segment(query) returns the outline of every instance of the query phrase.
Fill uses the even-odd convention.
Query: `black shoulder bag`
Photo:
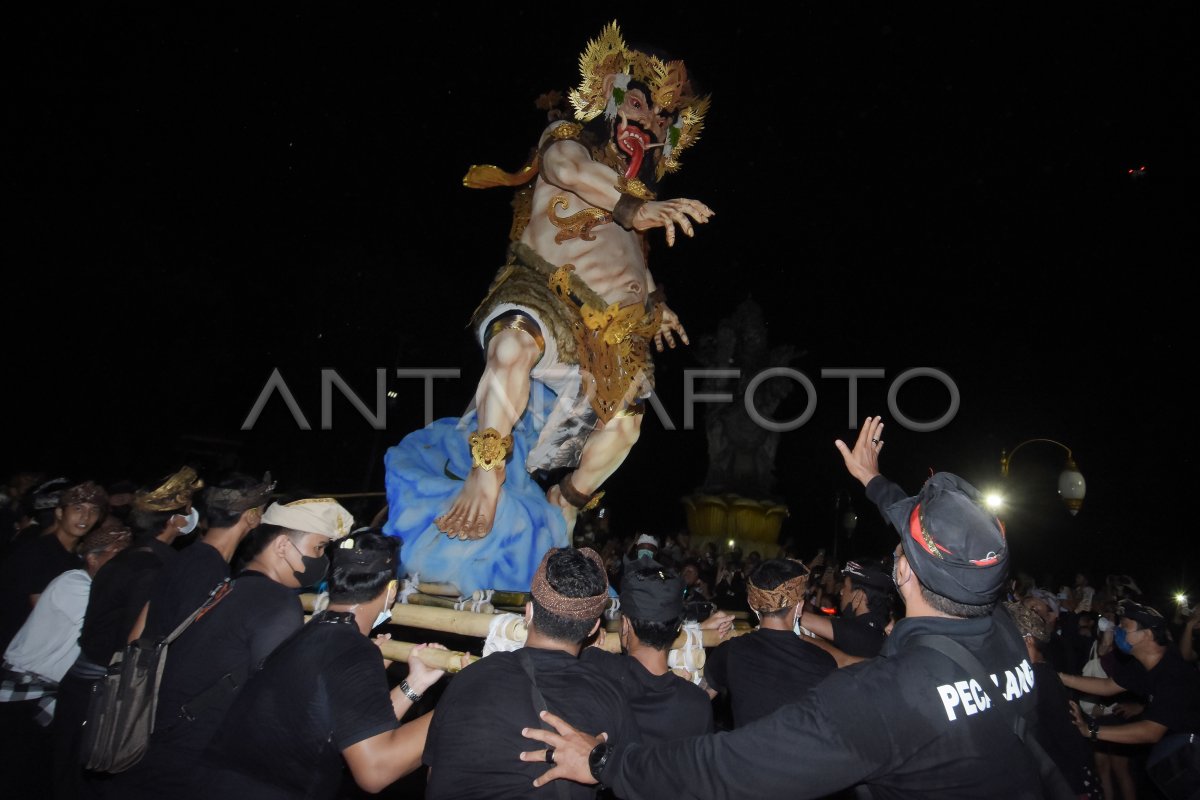
[[[231,589],[232,582],[227,578],[212,590],[202,605],[191,613],[177,628],[164,638],[141,637],[114,655],[106,672],[93,686],[82,734],[81,754],[86,769],[114,773],[125,771],[139,762],[144,754],[154,728],[158,692],[169,646],[193,623],[223,599]]]

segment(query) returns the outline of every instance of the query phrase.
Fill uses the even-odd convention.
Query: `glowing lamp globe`
[[[1071,514],[1076,515],[1080,509],[1086,492],[1086,481],[1072,458],[1068,458],[1067,464],[1064,470],[1060,475],[1058,483],[1058,491]]]

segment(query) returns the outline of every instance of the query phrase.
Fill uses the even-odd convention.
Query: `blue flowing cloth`
[[[485,538],[471,541],[453,540],[437,529],[434,519],[446,513],[473,465],[467,437],[478,428],[475,410],[460,418],[442,418],[411,434],[386,452],[385,461],[389,518],[383,531],[402,540],[401,559],[408,576],[419,575],[421,582],[451,582],[465,595],[480,589],[528,591],[538,565],[547,549],[568,546],[568,536],[561,510],[548,502],[542,489],[524,469],[526,456],[534,445],[556,398],[552,391],[533,380],[528,408],[513,432],[514,445],[491,531]]]

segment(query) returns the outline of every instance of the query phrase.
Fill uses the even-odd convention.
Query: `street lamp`
[[[1012,458],[1020,448],[1027,444],[1038,442],[1053,444],[1064,450],[1068,456],[1063,472],[1059,476],[1058,491],[1069,511],[1073,516],[1077,514],[1081,507],[1086,490],[1086,482],[1073,457],[1071,449],[1065,445],[1052,439],[1037,438],[1023,441],[1013,448],[1011,452],[1002,451],[1001,462],[1001,473],[1003,478],[1008,476]]]

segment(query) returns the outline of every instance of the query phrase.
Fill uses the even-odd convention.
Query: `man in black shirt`
[[[520,726],[538,726],[537,706],[565,709],[594,728],[620,732],[621,737],[637,741],[638,732],[626,709],[626,696],[619,686],[578,655],[584,642],[599,629],[601,615],[609,600],[603,562],[594,551],[562,548],[548,551],[534,576],[525,613],[528,633],[525,647],[513,652],[496,652],[470,665],[451,680],[435,711],[422,760],[429,766],[426,800],[485,798],[545,798],[547,793],[536,791],[533,782],[546,764],[518,764],[514,760],[523,743]],[[565,783],[566,795],[577,800],[594,797],[596,788]]]
[[[610,653],[597,647],[586,647],[580,659],[595,666],[619,684],[627,695],[630,710],[644,742],[657,742],[712,732],[713,715],[709,697],[703,689],[673,673],[668,664],[668,653],[682,628],[683,598],[683,580],[677,573],[646,556],[634,561],[626,560],[619,597],[621,614],[620,640],[623,654]]]
[[[808,571],[801,562],[787,559],[770,559],[761,563],[748,580],[747,601],[760,620],[760,627],[754,632],[729,640],[711,651],[705,665],[705,676],[712,690],[730,696],[734,726],[741,727],[770,714],[781,705],[799,700],[838,667],[835,658],[805,637],[796,634],[793,627],[803,610]]]
[[[1119,604],[1120,625],[1115,631],[1114,645],[1134,658],[1120,662],[1112,677],[1100,678],[1059,674],[1065,686],[1087,694],[1110,697],[1127,690],[1147,699],[1145,708],[1136,720],[1121,725],[1100,725],[1080,712],[1077,704],[1071,703],[1079,733],[1094,740],[1127,744],[1155,744],[1147,760],[1147,771],[1168,798],[1191,798],[1200,788],[1200,773],[1195,766],[1200,760],[1200,742],[1193,741],[1200,732],[1200,673],[1184,661],[1171,643],[1164,618],[1153,608],[1126,599]]]
[[[1034,673],[1037,690],[1038,726],[1036,735],[1046,753],[1060,769],[1073,792],[1080,798],[1102,798],[1104,794],[1094,766],[1094,757],[1090,745],[1076,733],[1072,719],[1067,692],[1052,664],[1046,660],[1042,650],[1050,638],[1050,631],[1043,617],[1030,607],[1020,602],[1003,604],[1024,640]]]
[[[1046,660],[1059,672],[1080,673],[1084,662],[1078,662],[1075,641],[1077,637],[1077,617],[1062,607],[1059,598],[1053,593],[1045,589],[1033,588],[1021,601],[1043,619],[1051,638],[1042,650]]]
[[[139,613],[159,572],[179,556],[173,545],[177,539],[194,529],[193,521],[198,518],[192,504],[193,495],[204,485],[191,467],[184,467],[153,488],[136,492],[131,518],[136,539],[130,547],[115,558],[98,573],[93,584],[81,637],[81,659],[102,672],[116,652],[124,649]]]
[[[61,684],[55,722],[55,797],[64,800],[77,798],[90,789],[83,774],[78,750],[93,685],[105,672],[114,654],[124,648],[155,577],[164,566],[178,555],[171,544],[191,527],[196,519],[191,502],[193,494],[203,485],[194,470],[185,466],[153,487],[136,492],[131,518],[135,539],[131,546],[116,556],[97,573],[92,585],[80,638],[81,653]]]
[[[135,767],[114,777],[110,789],[124,798],[192,797],[203,793],[196,789],[200,758],[243,684],[277,646],[303,626],[303,612],[295,589],[313,586],[324,579],[329,563],[323,551],[329,542],[350,532],[354,518],[334,500],[321,498],[269,506],[249,540],[250,560],[223,598],[193,624],[171,645],[158,694],[154,729],[146,755]]]
[[[389,693],[383,658],[367,635],[384,618],[397,597],[398,539],[373,532],[362,532],[334,544],[329,586],[329,606],[269,656],[262,669],[250,679],[213,739],[193,791],[219,797],[264,800],[335,798],[341,782],[343,758],[358,785],[368,792],[377,792],[419,766],[430,715],[401,727],[398,720],[444,673],[420,661],[421,645],[413,651],[406,680]]]
[[[875,563],[849,561],[842,570],[841,614],[837,617],[829,617],[806,610],[801,619],[801,626],[832,643],[837,649],[854,658],[873,658],[879,654],[885,638],[885,629],[889,620],[890,593],[894,586],[890,575]]]
[[[1014,732],[1015,715],[1031,726],[1036,723],[1032,674],[1024,648],[1007,614],[993,612],[1007,576],[1007,549],[1001,524],[984,509],[980,492],[962,479],[944,472],[933,475],[914,498],[878,473],[883,422],[875,416],[866,421],[852,450],[837,441],[849,472],[867,488],[867,494],[901,535],[893,574],[908,615],[897,622],[879,657],[832,673],[801,702],[788,704],[752,725],[731,732],[650,746],[626,744],[610,731],[606,741],[578,731],[553,714],[545,716],[557,731],[527,729],[526,736],[553,747],[556,766],[537,779],[538,786],[557,778],[606,783],[625,800],[672,797],[818,798],[857,784],[866,784],[874,798],[922,797],[932,800],[971,798],[1039,798],[1044,795],[1034,757]],[[970,652],[986,676],[933,648],[946,639]],[[521,753],[523,761],[542,761],[544,750]]]
[[[82,567],[82,561],[75,551],[77,544],[105,514],[107,509],[107,495],[99,485],[89,481],[71,487],[60,494],[53,522],[44,532],[18,546],[4,561],[0,571],[0,652],[4,651],[30,614],[41,593],[49,582],[64,572]]]
[[[212,589],[230,574],[229,565],[237,548],[249,533],[261,523],[263,510],[275,486],[268,472],[261,481],[246,475],[234,474],[206,488],[200,496],[200,504],[208,526],[200,540],[183,549],[178,558],[166,566],[158,576],[149,597],[149,601],[131,635],[133,639],[144,633],[152,637],[164,637],[170,634],[190,613],[201,605]]]

